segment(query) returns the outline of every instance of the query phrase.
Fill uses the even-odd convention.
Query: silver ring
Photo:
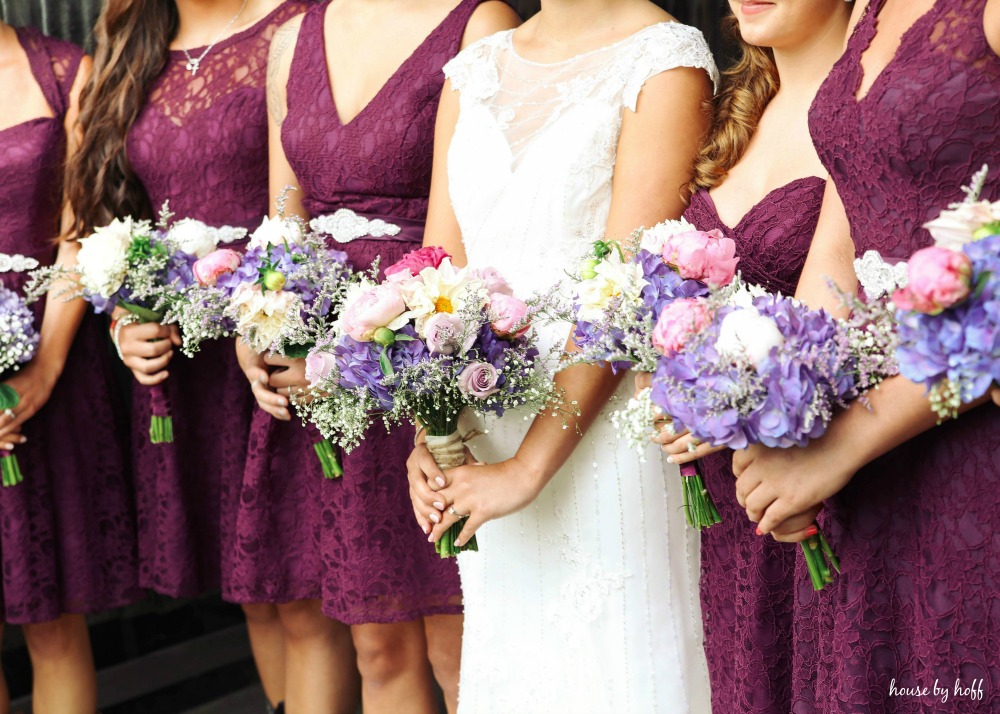
[[[10,408],[8,408],[3,411],[4,416],[5,416],[13,421],[16,417],[16,413]]]
[[[687,443],[687,451],[690,453],[696,453],[697,449],[701,442],[695,439]]]
[[[463,515],[458,513],[452,504],[448,510],[449,514],[456,517],[460,519],[464,519],[469,517],[469,514]]]

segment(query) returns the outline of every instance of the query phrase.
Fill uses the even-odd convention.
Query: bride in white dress
[[[563,418],[507,414],[471,445],[483,465],[469,465],[441,473],[422,445],[410,459],[411,492],[418,521],[433,540],[460,515],[469,514],[460,544],[478,528],[479,552],[459,555],[466,610],[458,710],[463,714],[534,712],[547,714],[711,712],[699,603],[699,540],[684,520],[679,472],[651,448],[644,464],[630,447],[619,443],[608,416],[629,394],[632,382],[597,367],[581,366],[560,373],[559,383],[581,411],[577,428],[563,429]],[[543,0],[542,12],[515,31],[499,33],[468,47],[444,68],[448,78],[438,119],[434,176],[425,244],[444,246],[459,264],[496,267],[521,295],[552,286],[597,238],[625,239],[635,228],[680,216],[693,158],[707,121],[702,108],[717,75],[710,51],[698,30],[677,23],[647,0]],[[562,348],[571,329],[565,325],[542,329],[544,346]]]

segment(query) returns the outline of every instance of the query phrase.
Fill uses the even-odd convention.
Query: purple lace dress
[[[731,451],[724,451],[704,457],[698,464],[723,520],[701,534],[701,601],[714,711],[748,714],[787,714],[791,708],[793,645],[792,627],[794,574],[798,547],[754,535],[754,527],[736,500]],[[684,217],[701,230],[718,229],[736,242],[742,275],[751,282],[788,295],[793,295],[816,227],[825,186],[823,178],[801,178],[771,192],[732,228],[723,223],[707,190],[694,195]]]
[[[481,0],[463,0],[412,54],[360,114],[346,125],[341,122],[333,99],[327,67],[324,32],[325,3],[311,10],[302,22],[288,83],[288,115],[281,130],[285,153],[303,189],[305,208],[314,218],[346,207],[368,218],[381,218],[402,228],[397,237],[361,238],[341,245],[357,268],[367,268],[377,256],[386,267],[421,244],[429,192],[435,115],[444,79],[442,66],[458,52],[467,21]],[[297,460],[284,463],[285,470],[307,469],[323,489],[324,613],[347,624],[405,621],[428,615],[461,612],[461,591],[455,561],[440,559],[413,520],[404,463],[413,446],[414,429],[402,426],[387,434],[381,425],[373,427],[357,449],[343,456],[345,476],[325,483],[301,425],[270,422],[254,430],[254,444],[297,444]]]
[[[46,405],[23,426],[28,443],[15,449],[25,480],[17,486],[0,488],[0,557],[2,561],[0,621],[14,624],[37,623],[55,619],[63,613],[91,613],[127,604],[142,595],[137,585],[135,534],[123,444],[126,427],[123,402],[116,388],[106,347],[105,320],[88,311],[79,329],[62,374]],[[61,209],[61,172],[65,155],[64,117],[83,51],[71,44],[44,37],[33,29],[17,29],[17,37],[28,58],[33,76],[54,115],[30,120],[0,131],[0,253],[26,255],[45,265],[53,263]],[[19,291],[27,279],[24,273],[2,272],[0,284]],[[36,324],[40,327],[45,302],[35,304]]]
[[[996,712],[1000,705],[1000,410],[990,403],[907,442],[859,471],[846,488],[827,503],[827,531],[844,571],[824,593],[813,594],[801,572],[796,597],[795,712]],[[896,55],[859,102],[855,97],[863,79],[860,58],[876,33],[881,0],[872,0],[842,56],[818,94],[809,117],[814,143],[844,202],[858,254],[874,248],[889,258],[905,259],[932,239],[920,225],[963,196],[960,189],[985,162],[991,169],[983,198],[1000,200],[1000,60],[989,47],[983,29],[984,0],[940,0],[904,35]],[[936,683],[949,691],[947,702],[932,692]],[[974,692],[955,692],[956,679]],[[926,696],[898,689],[929,688]]]
[[[269,600],[270,586],[262,582],[260,590],[249,588],[245,570],[264,554],[240,549],[236,540],[237,500],[245,463],[253,397],[236,359],[232,340],[206,344],[193,360],[176,353],[168,369],[167,391],[173,414],[175,442],[151,445],[148,435],[152,393],[136,384],[133,389],[132,437],[139,530],[140,577],[142,585],[169,596],[192,596],[221,586],[225,599],[240,601]],[[186,58],[181,51],[171,51],[163,71],[150,88],[146,104],[127,137],[128,158],[146,190],[155,213],[167,199],[176,218],[191,217],[212,224],[255,228],[268,211],[266,71],[270,39],[279,26],[306,7],[306,3],[290,0],[251,27],[219,42],[205,58],[194,78],[185,68]]]

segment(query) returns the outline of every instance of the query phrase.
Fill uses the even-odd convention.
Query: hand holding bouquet
[[[574,342],[580,351],[568,354],[568,363],[610,363],[613,371],[631,367],[648,372],[655,370],[658,357],[654,344],[656,317],[675,301],[707,296],[712,288],[718,289],[732,284],[739,259],[735,255],[735,243],[717,231],[703,232],[682,220],[661,223],[651,229],[638,231],[624,250],[616,243],[598,242],[574,278],[575,295],[573,308],[575,321]],[[686,519],[692,527],[705,528],[720,522],[720,516],[694,463],[681,465]],[[645,429],[632,441],[645,444]]]
[[[309,373],[319,397],[309,405],[311,417],[322,432],[348,450],[357,444],[374,419],[381,415],[387,425],[415,419],[426,431],[428,448],[443,470],[465,463],[464,439],[457,425],[462,409],[499,416],[512,407],[540,411],[552,402],[555,388],[548,372],[537,368],[538,352],[530,326],[531,306],[516,297],[496,272],[454,268],[448,255],[440,248],[421,248],[387,269],[384,281],[364,280],[352,287],[331,338],[317,345],[308,358]],[[435,546],[442,558],[478,548],[475,537],[459,549],[454,543],[462,525],[457,522]]]
[[[5,378],[31,360],[35,355],[40,337],[34,325],[34,315],[20,295],[0,285],[0,376]],[[16,456],[11,452],[0,450],[0,473],[3,487],[15,486],[23,481],[23,476]],[[20,399],[16,391],[6,384],[0,384],[0,412],[12,410],[18,406]]]

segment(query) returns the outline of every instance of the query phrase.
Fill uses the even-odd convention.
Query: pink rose
[[[332,353],[324,351],[311,351],[306,358],[305,369],[305,376],[311,386],[314,386],[327,378],[336,365],[335,357]]]
[[[662,254],[664,262],[676,268],[682,278],[699,280],[715,287],[727,286],[733,279],[739,259],[735,257],[736,246],[733,240],[725,237],[718,229],[707,232],[699,231],[691,231],[670,236],[663,245]]]
[[[459,388],[462,393],[482,400],[500,390],[497,388],[498,374],[496,370],[491,364],[482,362],[473,362],[465,367],[459,376]]]
[[[490,305],[489,312],[491,319],[491,328],[498,336],[509,339],[515,339],[524,335],[530,327],[530,323],[527,318],[528,310],[527,304],[518,298],[499,293],[495,293],[490,296]]]
[[[451,355],[456,353],[463,354],[470,349],[476,338],[476,332],[472,330],[467,330],[465,324],[461,318],[448,313],[437,313],[429,318],[424,324],[423,331],[428,350],[433,354]]]
[[[192,268],[194,276],[202,286],[214,286],[220,277],[233,273],[239,268],[242,259],[239,253],[230,249],[219,249],[196,261]]]
[[[469,276],[483,281],[487,294],[491,294],[497,293],[508,296],[513,296],[513,291],[507,282],[499,272],[495,268],[489,267],[472,270]]]
[[[971,275],[972,271],[971,261],[964,253],[935,246],[916,251],[908,262],[908,287],[896,291],[892,296],[897,308],[935,315],[967,298],[970,292]]]
[[[370,342],[378,329],[389,326],[406,311],[406,307],[398,285],[391,283],[384,283],[364,291],[353,299],[345,307],[340,318],[342,330],[355,340],[362,342]]]
[[[703,330],[710,324],[712,316],[703,299],[695,298],[686,298],[671,302],[662,311],[653,330],[652,341],[654,346],[661,355],[668,355],[681,350],[689,337]]]
[[[422,270],[429,267],[437,268],[445,258],[450,258],[449,254],[440,247],[433,246],[418,249],[407,254],[396,263],[386,268],[385,273],[387,277],[395,274],[408,272],[412,276],[419,275]]]

